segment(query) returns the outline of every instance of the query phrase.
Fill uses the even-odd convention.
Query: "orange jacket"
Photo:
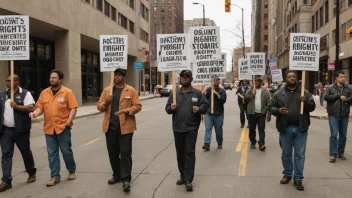
[[[119,109],[122,110],[127,109],[129,110],[129,114],[121,114],[119,117],[120,122],[121,134],[126,134],[134,132],[137,128],[136,127],[136,123],[135,114],[141,111],[142,107],[142,105],[138,95],[138,92],[132,87],[126,84],[122,92],[121,93],[119,104]],[[108,130],[110,118],[111,108],[111,102],[105,109],[104,106],[105,101],[106,103],[106,99],[110,94],[111,96],[112,87],[108,85],[103,91],[101,95],[98,103],[97,106],[98,111],[103,112],[105,112],[103,123],[103,132],[107,132]]]

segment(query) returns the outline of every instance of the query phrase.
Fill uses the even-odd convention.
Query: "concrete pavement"
[[[213,134],[211,149],[209,152],[203,152],[202,148],[204,136],[204,122],[199,130],[196,154],[197,158],[194,185],[194,192],[186,192],[184,186],[178,186],[174,183],[179,177],[173,136],[171,128],[171,117],[166,114],[164,109],[167,98],[158,98],[143,101],[143,110],[137,116],[138,130],[134,133],[133,146],[132,190],[129,194],[122,193],[122,184],[108,185],[107,181],[112,175],[105,143],[105,135],[101,132],[102,114],[82,118],[75,121],[72,136],[73,150],[77,166],[77,179],[73,181],[67,181],[67,173],[63,160],[61,160],[62,182],[56,186],[48,188],[44,185],[50,178],[50,170],[48,166],[45,138],[42,131],[42,126],[39,122],[33,124],[31,144],[38,172],[36,182],[32,184],[26,184],[27,175],[24,171],[23,162],[17,148],[13,159],[13,188],[0,194],[1,197],[91,197],[172,198],[202,198],[206,197],[217,198],[247,198],[315,197],[319,198],[328,197],[350,197],[352,181],[352,143],[348,141],[346,147],[346,161],[339,160],[334,164],[329,163],[328,149],[329,145],[329,127],[326,120],[312,119],[308,139],[306,158],[304,185],[306,189],[302,192],[295,190],[292,182],[287,185],[280,185],[279,182],[282,176],[281,151],[278,141],[279,134],[275,128],[275,118],[267,124],[266,133],[266,140],[267,150],[264,152],[248,149],[248,129],[240,129],[239,112],[235,91],[228,91],[228,99],[225,110],[224,133],[224,149],[220,150],[216,149],[215,135]],[[348,140],[352,138],[351,132],[349,128]]]

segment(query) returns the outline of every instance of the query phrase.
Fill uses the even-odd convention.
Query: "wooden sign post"
[[[14,102],[14,62],[12,59],[10,62],[10,70],[11,86],[11,102]]]
[[[173,92],[173,104],[176,104],[176,89],[177,91],[176,82],[176,72],[174,71],[172,71],[172,78]]]
[[[305,87],[306,71],[302,71],[302,78],[301,83],[302,81],[301,86],[301,96],[304,96]],[[304,105],[304,104],[305,103],[301,102],[300,110],[300,114],[303,115]]]
[[[114,72],[111,72],[111,84],[110,82],[111,86],[111,95],[113,95],[114,79],[115,75],[114,76]]]
[[[214,78],[211,78],[211,114],[215,113],[214,112]]]

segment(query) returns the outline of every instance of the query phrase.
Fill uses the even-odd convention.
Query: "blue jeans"
[[[223,141],[223,125],[224,115],[217,116],[209,115],[208,113],[204,115],[205,130],[205,134],[204,143],[210,145],[211,141],[212,131],[213,126],[214,126],[216,135],[216,138],[218,145],[222,145]]]
[[[307,139],[308,134],[307,131],[300,131],[298,127],[289,126],[286,131],[287,132],[281,133],[280,132],[279,142],[280,140],[280,145],[282,149],[282,162],[284,170],[283,173],[285,176],[292,177],[293,171],[293,167],[294,169],[294,181],[300,181],[304,179],[303,172],[305,159],[305,155]],[[292,154],[294,148],[294,161],[292,158]]]
[[[340,155],[344,154],[346,143],[347,127],[348,129],[349,116],[341,117],[336,117],[329,115],[328,118],[331,132],[330,141],[330,152],[329,150],[330,156],[331,156],[337,157],[335,156]],[[338,140],[337,138],[338,134],[339,136]]]
[[[60,178],[60,163],[59,148],[60,148],[67,170],[71,173],[75,172],[76,168],[76,164],[75,163],[72,149],[71,138],[71,129],[68,127],[66,127],[63,132],[58,135],[55,132],[54,135],[45,135],[46,139],[47,149],[48,154],[49,166],[51,170],[51,177],[58,178]]]

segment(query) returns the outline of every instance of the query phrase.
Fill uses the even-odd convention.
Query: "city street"
[[[225,105],[224,140],[223,149],[218,151],[214,132],[210,152],[203,152],[204,124],[203,122],[199,131],[196,149],[196,166],[193,192],[186,192],[185,187],[176,185],[176,181],[179,177],[176,159],[176,154],[171,125],[171,118],[164,110],[167,98],[158,98],[142,101],[143,109],[137,116],[137,130],[134,135],[133,144],[133,163],[131,192],[127,194],[122,191],[122,184],[108,185],[107,181],[111,178],[112,174],[105,142],[105,136],[101,131],[103,115],[96,115],[75,120],[72,132],[73,151],[77,165],[77,179],[73,181],[67,181],[68,173],[61,157],[61,184],[48,188],[46,184],[50,177],[45,139],[42,127],[42,122],[34,123],[32,128],[31,143],[37,169],[37,181],[31,185],[26,183],[28,175],[24,171],[23,161],[19,152],[16,147],[13,163],[13,188],[0,194],[0,197],[31,197],[35,198],[54,197],[80,198],[91,197],[172,198],[187,198],[194,197],[201,198],[264,197],[315,197],[319,198],[328,197],[351,197],[352,191],[352,141],[351,124],[349,128],[346,149],[346,161],[337,160],[335,164],[329,163],[329,156],[328,152],[330,131],[328,121],[312,118],[309,132],[304,173],[305,177],[304,181],[305,191],[297,191],[291,182],[285,186],[279,183],[282,177],[281,150],[278,141],[279,135],[275,127],[275,116],[266,128],[266,144],[267,148],[265,152],[249,149],[248,138],[248,129],[240,129],[239,112],[235,90],[227,91],[228,99]]]

